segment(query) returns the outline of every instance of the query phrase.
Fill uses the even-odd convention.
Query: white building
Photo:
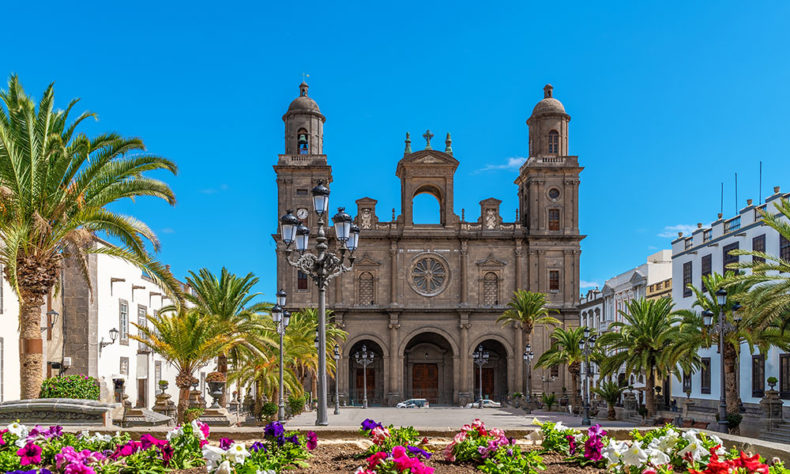
[[[707,226],[700,225],[690,236],[680,235],[672,244],[672,277],[674,281],[672,295],[676,309],[692,309],[695,298],[692,291],[687,288],[688,283],[700,288],[703,275],[714,273],[724,274],[726,264],[752,259],[748,256],[729,256],[732,249],[759,250],[771,255],[778,255],[785,259],[790,259],[790,243],[777,232],[760,221],[759,209],[778,214],[773,204],[780,198],[787,199],[790,195],[780,193],[779,187],[775,187],[774,192],[762,205],[754,206],[751,199],[735,217],[724,220],[720,213],[717,220]],[[780,396],[784,399],[786,407],[790,398],[790,355],[774,348],[764,355],[750,352],[748,345],[742,343],[739,364],[740,371],[738,379],[740,398],[744,404],[758,404],[763,395],[768,377],[773,376],[779,379]],[[677,383],[673,383],[672,396],[678,399],[685,397],[684,391],[690,388],[691,396],[700,405],[712,407],[717,406],[721,388],[721,360],[716,346],[699,351],[705,368],[680,381],[676,379]]]
[[[120,374],[126,377],[126,392],[133,406],[151,407],[155,401],[159,379],[170,381],[168,392],[176,400],[179,390],[175,387],[176,369],[142,344],[129,338],[129,334],[136,334],[137,330],[131,323],[146,324],[146,315],[157,314],[162,307],[172,303],[166,296],[164,291],[137,267],[120,259],[105,255],[91,254],[88,258],[91,292],[82,272],[73,262],[67,261],[61,276],[61,293],[54,298],[50,297],[42,309],[42,336],[45,356],[44,377],[57,376],[65,360],[69,367],[62,371],[63,375],[82,374],[96,377],[102,384],[102,398],[109,402],[113,397],[112,376]],[[0,401],[19,399],[18,299],[6,280],[2,279],[0,294],[0,387]],[[49,309],[60,313],[54,325],[47,324]],[[118,330],[116,340],[112,342],[111,329]],[[95,245],[105,246],[109,244],[96,238]]]
[[[611,324],[616,321],[624,321],[620,311],[625,311],[627,303],[632,300],[642,298],[648,298],[648,288],[654,288],[661,283],[662,287],[672,274],[671,250],[661,250],[649,256],[644,264],[629,270],[607,280],[602,290],[591,290],[584,296],[580,298],[580,324],[599,334],[607,332]],[[629,384],[638,385],[645,382],[642,377],[632,375]],[[599,375],[597,372],[593,378],[594,385],[598,384]]]

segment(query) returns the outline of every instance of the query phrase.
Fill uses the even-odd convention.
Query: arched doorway
[[[507,376],[507,352],[504,346],[499,341],[488,339],[482,342],[473,348],[475,352],[478,347],[482,346],[483,351],[487,352],[489,356],[487,363],[482,366],[482,373],[480,368],[477,364],[473,363],[474,369],[474,377],[473,384],[475,401],[479,398],[481,383],[482,380],[482,394],[483,398],[488,398],[495,401],[505,401],[507,398],[508,383]]]
[[[447,340],[439,334],[427,332],[416,335],[410,340],[405,349],[404,354],[405,394],[406,398],[425,398],[432,404],[452,404],[454,400],[453,371],[453,350]]]
[[[357,342],[352,346],[348,356],[349,366],[349,404],[357,406],[361,406],[365,394],[364,383],[366,380],[367,386],[367,397],[369,405],[382,405],[384,398],[384,361],[383,352],[380,346],[375,342],[369,339],[365,339]],[[368,353],[374,354],[372,364],[368,365],[366,375],[361,364],[358,364],[355,359],[355,354],[362,351],[364,345]]]

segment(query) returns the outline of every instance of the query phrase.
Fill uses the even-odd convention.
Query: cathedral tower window
[[[560,209],[548,209],[548,231],[560,231]]]
[[[369,272],[364,272],[359,276],[358,287],[358,303],[361,305],[375,305],[374,286],[374,276]]]
[[[489,306],[498,305],[498,279],[497,275],[493,272],[489,272],[485,274],[483,281],[483,294],[484,304]]]
[[[560,274],[559,270],[550,270],[549,273],[549,291],[559,291],[560,287]]]
[[[559,134],[556,130],[549,131],[548,153],[559,153]]]
[[[309,154],[309,143],[308,134],[307,130],[302,128],[298,132],[297,137],[298,135],[298,154]]]

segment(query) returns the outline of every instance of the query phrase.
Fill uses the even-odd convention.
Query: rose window
[[[444,264],[438,259],[434,257],[424,257],[417,261],[413,267],[411,273],[411,282],[416,291],[424,295],[431,296],[438,294],[443,290],[448,278],[447,270]]]

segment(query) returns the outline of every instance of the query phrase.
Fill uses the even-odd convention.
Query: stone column
[[[515,372],[515,380],[511,392],[522,391],[524,388],[524,363],[522,355],[522,352],[524,348],[522,324],[513,324],[514,338],[513,364]]]
[[[459,391],[458,402],[461,406],[473,401],[472,389],[470,385],[472,375],[470,375],[470,363],[468,335],[470,325],[468,312],[461,312],[459,315],[459,321],[460,341],[459,354],[456,355],[460,370],[458,371],[460,379],[458,389]]]
[[[397,303],[397,286],[398,276],[397,253],[398,250],[396,241],[392,241],[390,251],[390,267],[391,271],[390,286],[390,303],[393,304]]]
[[[467,241],[463,240],[461,241],[460,256],[460,303],[463,305],[467,303],[468,297],[468,282],[467,265],[468,245]]]
[[[522,248],[521,241],[516,240],[515,245],[514,254],[515,276],[515,289],[517,290],[523,288],[522,275]]]
[[[388,382],[387,404],[393,406],[402,399],[403,388],[398,382],[400,356],[398,348],[399,344],[398,329],[400,328],[399,319],[399,313],[393,311],[390,315],[390,320],[388,325],[390,338],[389,346],[389,366],[388,371],[389,373]]]

